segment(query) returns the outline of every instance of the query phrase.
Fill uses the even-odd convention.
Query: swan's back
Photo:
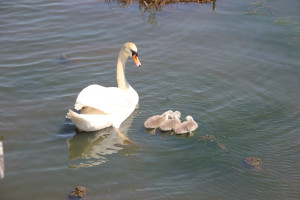
[[[76,110],[80,110],[85,107],[90,107],[98,110],[104,112],[102,113],[110,114],[114,113],[118,111],[122,108],[130,106],[132,104],[129,97],[125,91],[119,88],[115,87],[105,87],[98,85],[94,84],[87,87],[82,90],[79,94],[76,100],[75,107]]]

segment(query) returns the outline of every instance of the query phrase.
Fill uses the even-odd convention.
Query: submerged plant
[[[278,10],[278,8],[276,8],[273,6],[265,5],[267,4],[263,1],[257,1],[249,3],[250,9],[249,11],[244,14],[251,15],[274,15]]]
[[[281,18],[277,18],[274,22],[275,25],[289,25],[298,26],[299,24],[295,21],[290,18],[292,17],[279,17]]]
[[[216,144],[223,152],[227,152],[228,153],[230,152],[228,148],[227,149],[226,145],[223,144],[218,141],[214,136],[210,135],[203,135],[205,136],[200,136],[200,139],[204,141],[204,147],[206,144],[206,142],[211,142]]]
[[[133,4],[134,2],[139,3],[140,7],[144,8],[144,11],[147,11],[151,9],[160,10],[166,5],[172,4],[187,3],[193,3],[200,4],[213,3],[213,10],[217,9],[216,8],[216,4],[214,3],[218,0],[105,0],[106,2],[117,1],[119,5],[120,5],[123,7],[126,5]]]

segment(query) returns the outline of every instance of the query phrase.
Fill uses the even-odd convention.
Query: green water
[[[300,150],[300,94],[299,90],[300,80],[300,4],[298,0],[278,1],[250,1],[218,0],[214,12],[211,4],[179,4],[166,6],[159,11],[145,12],[135,4],[123,6],[116,2],[104,3],[94,0],[40,1],[22,0],[13,2],[5,1],[0,3],[0,134],[3,138],[5,170],[5,178],[0,181],[0,200],[25,199],[67,199],[69,192],[79,184],[89,189],[85,199],[204,199],[300,199],[300,175],[299,160]],[[115,69],[120,48],[128,40],[136,43],[142,65],[141,69],[136,68],[131,60],[127,62],[126,71],[127,80],[140,96],[139,107],[123,125],[122,129],[137,145],[124,144],[111,128],[91,133],[78,133],[72,123],[64,118],[69,108],[73,108],[77,95],[84,87],[95,83],[105,86],[116,86]],[[191,114],[200,126],[193,137],[178,136],[167,133],[149,134],[142,125],[149,116],[161,113],[170,109],[182,111],[182,119]],[[251,155],[262,159],[262,170],[250,170],[243,167],[242,160]],[[213,141],[202,139],[205,135],[212,136],[230,151],[224,151]],[[65,60],[62,55],[69,55]]]

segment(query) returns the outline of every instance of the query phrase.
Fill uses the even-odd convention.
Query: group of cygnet
[[[188,133],[192,134],[192,131],[196,130],[198,127],[198,125],[193,119],[191,115],[186,116],[186,121],[182,122],[182,124],[180,120],[181,114],[179,111],[172,112],[174,111],[170,110],[165,112],[161,115],[155,115],[147,119],[144,123],[145,128],[152,129],[158,129],[158,128],[162,131],[174,131],[176,135],[177,134],[183,134]]]

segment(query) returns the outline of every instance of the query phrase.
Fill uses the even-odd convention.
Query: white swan
[[[134,43],[125,43],[121,49],[119,54],[116,71],[118,87],[105,87],[98,85],[91,85],[83,89],[78,96],[75,105],[75,109],[82,112],[79,113],[69,110],[66,117],[70,118],[79,130],[88,132],[102,129],[108,127],[113,126],[121,137],[125,137],[119,130],[121,123],[134,111],[138,104],[139,98],[137,93],[128,83],[125,76],[125,65],[128,57],[132,57],[136,65],[140,68],[141,64],[138,58],[137,48]]]
[[[181,134],[188,133],[192,134],[192,131],[196,130],[198,127],[197,121],[196,123],[193,118],[191,118],[193,117],[189,115],[187,116],[186,117],[186,121],[182,122],[180,125],[175,128],[174,132],[177,134]]]
[[[172,119],[169,119],[162,123],[160,127],[161,130],[164,131],[169,131],[174,130],[177,126],[181,124],[180,117],[181,117],[181,113],[179,111],[175,111],[173,114]]]

